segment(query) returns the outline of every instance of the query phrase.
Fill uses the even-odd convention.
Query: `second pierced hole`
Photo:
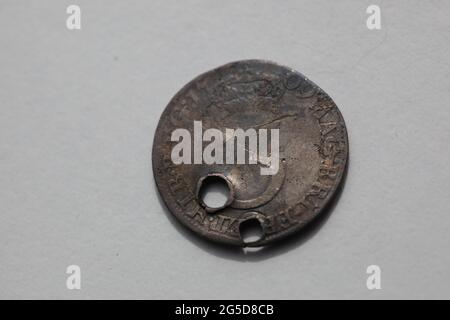
[[[199,193],[199,197],[206,206],[210,208],[220,208],[225,206],[230,196],[230,192],[231,192],[227,183],[224,179],[218,176],[207,176],[202,182]]]
[[[241,237],[241,238],[245,244],[250,244],[258,241],[264,238],[264,231],[259,220],[255,218],[251,218],[249,219],[244,221],[239,225],[239,229]]]

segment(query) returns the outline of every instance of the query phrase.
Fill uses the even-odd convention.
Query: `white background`
[[[45,1],[1,0],[0,11],[0,298],[249,298],[253,299],[344,298],[450,298],[449,248],[450,134],[450,61],[450,3],[446,1],[180,1]],[[313,231],[277,247],[252,254],[213,246],[192,236],[168,216],[158,199],[151,170],[151,146],[158,119],[171,97],[185,84],[200,73],[228,62],[248,58],[268,59],[298,70],[324,89],[337,103],[346,121],[350,143],[350,163],[345,187],[335,208]],[[65,27],[67,5],[78,4],[82,10],[82,30],[72,32]],[[66,290],[66,266],[77,263],[82,269],[82,290]],[[373,3],[381,6],[382,30],[372,32],[366,28],[366,8]],[[366,288],[366,266],[376,264],[382,268],[382,289],[370,291]]]

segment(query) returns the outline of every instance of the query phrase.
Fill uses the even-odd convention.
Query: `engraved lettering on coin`
[[[348,140],[345,124],[341,114],[333,100],[320,88],[300,73],[268,61],[246,60],[231,63],[202,74],[183,87],[172,99],[162,114],[155,134],[152,157],[153,170],[157,186],[162,198],[170,211],[179,221],[199,235],[214,241],[241,246],[264,246],[299,231],[320,213],[335,194],[345,171],[348,154]],[[218,208],[209,208],[200,198],[199,191],[205,181],[212,176],[224,180],[231,191],[225,205]],[[244,241],[241,228],[249,220],[260,223],[263,235],[253,242]],[[171,155],[174,148],[179,151],[181,142],[171,139],[173,131],[180,129],[191,139],[185,141],[186,154],[180,153],[180,158],[188,161],[173,161]],[[249,136],[234,140],[234,149],[226,149],[230,130],[243,133],[255,133],[257,137]],[[208,161],[204,162],[204,154],[195,154],[208,151]],[[269,139],[267,133],[276,135],[277,141]],[[270,174],[263,175],[264,169]],[[245,159],[240,152],[245,152]],[[242,159],[238,162],[230,160]]]

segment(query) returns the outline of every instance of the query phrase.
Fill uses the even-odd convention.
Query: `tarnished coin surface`
[[[246,60],[227,64],[198,76],[179,91],[171,100],[161,116],[154,139],[152,158],[153,170],[157,186],[162,198],[172,214],[186,226],[198,234],[211,240],[241,246],[263,246],[300,230],[319,214],[336,192],[345,170],[348,154],[348,140],[345,124],[340,112],[331,98],[315,84],[298,72],[271,62],[258,60]],[[229,190],[226,202],[221,207],[208,207],[201,195],[202,187],[209,179],[222,179]],[[263,234],[257,241],[244,242],[240,228],[251,221],[260,224]]]

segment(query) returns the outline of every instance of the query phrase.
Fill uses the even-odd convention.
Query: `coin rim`
[[[289,67],[277,63],[270,60],[260,59],[248,59],[230,62],[200,74],[186,84],[176,92],[164,109],[158,121],[153,140],[151,162],[152,160],[152,169],[158,192],[168,210],[180,223],[193,233],[202,237],[219,243],[236,245],[242,247],[255,247],[264,246],[280,240],[298,232],[323,213],[328,207],[332,199],[336,197],[343,181],[343,177],[347,170],[349,153],[349,144],[348,133],[345,121],[339,108],[332,98],[325,91],[303,74]],[[239,64],[270,64],[284,69],[294,73],[308,80],[308,82],[326,94],[334,105],[338,116],[341,121],[345,143],[343,162],[342,168],[339,172],[335,180],[326,197],[322,200],[322,204],[317,212],[313,212],[305,219],[299,220],[297,224],[273,234],[268,237],[264,236],[259,241],[248,243],[244,243],[242,239],[238,240],[233,238],[229,238],[224,234],[219,235],[207,231],[190,222],[191,220],[184,217],[184,211],[179,209],[176,205],[171,205],[170,201],[175,204],[175,200],[171,193],[167,190],[167,186],[161,181],[156,173],[157,165],[162,165],[156,155],[158,153],[157,146],[159,144],[158,133],[161,129],[162,124],[162,120],[170,114],[169,107],[193,85],[201,79],[220,70]]]

